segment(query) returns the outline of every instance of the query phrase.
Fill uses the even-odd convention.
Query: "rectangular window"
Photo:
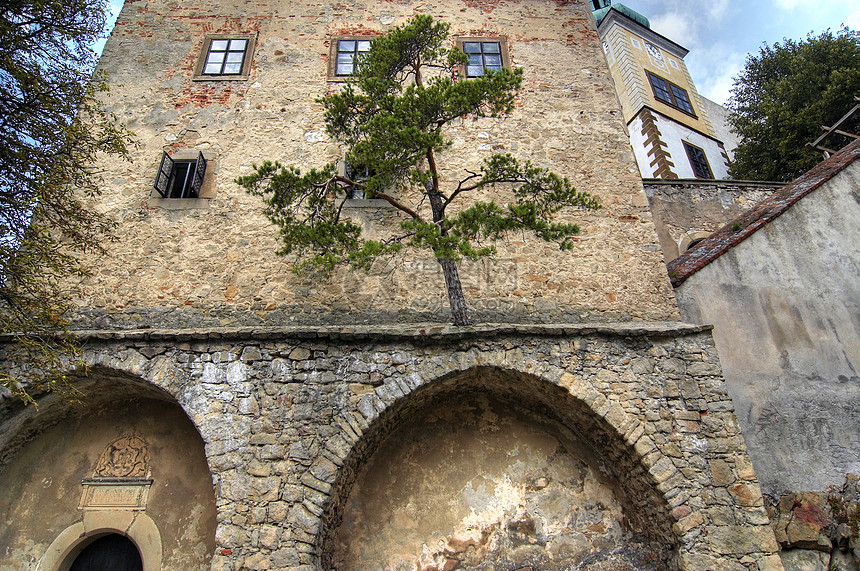
[[[669,104],[674,104],[672,96],[666,81],[659,77],[648,74],[655,98]]]
[[[696,117],[687,93],[684,89],[664,79],[650,73],[646,71],[655,99],[678,109],[691,116]]]
[[[335,66],[335,75],[340,76],[347,76],[353,73],[357,57],[364,52],[368,52],[370,48],[370,40],[339,40],[337,43],[337,58]]]
[[[676,85],[670,84],[670,88],[676,104],[680,109],[693,116],[693,109],[687,95],[686,91]]]
[[[184,159],[174,160],[164,151],[154,185],[155,190],[164,198],[198,198],[203,184],[207,162],[202,153],[198,152],[197,158],[188,160]]]
[[[510,67],[505,38],[495,37],[497,38],[457,38],[457,45],[466,55],[468,60],[463,71],[466,78],[480,77],[489,72],[499,72]]]
[[[247,45],[247,39],[224,39],[222,40],[213,40],[210,44],[203,71],[203,75],[240,75],[243,66]]]
[[[344,161],[344,173],[345,177],[359,184],[366,184],[369,178],[375,174],[371,167],[363,165],[353,165],[347,161]],[[364,189],[354,186],[345,189],[348,199],[363,199],[368,198]]]
[[[194,72],[193,80],[201,81],[210,80],[246,80],[249,74],[255,41],[255,36],[251,34],[214,34],[206,37]]]
[[[328,81],[346,81],[354,72],[358,58],[369,51],[371,42],[374,37],[368,36],[341,36],[332,39],[328,70]]]
[[[713,179],[712,173],[703,150],[686,142],[683,142],[688,158],[696,178],[709,179]]]

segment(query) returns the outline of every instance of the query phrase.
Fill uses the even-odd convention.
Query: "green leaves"
[[[345,197],[340,192],[340,201],[336,199],[342,183],[337,180],[334,165],[328,165],[320,170],[313,169],[304,175],[297,169],[266,161],[251,175],[239,178],[235,181],[253,194],[263,197],[266,205],[265,214],[280,227],[281,248],[278,253],[283,256],[296,252],[306,258],[296,266],[297,270],[313,268],[327,274],[356,251],[363,247],[360,237],[361,227],[346,219],[341,219],[341,208]]]
[[[439,172],[452,142],[445,135],[450,124],[467,118],[502,117],[513,112],[523,75],[521,69],[490,73],[475,79],[456,78],[458,69],[467,58],[447,40],[448,26],[422,14],[370,43],[370,50],[361,57],[352,80],[339,91],[318,99],[324,107],[327,133],[346,147],[345,161],[367,174],[366,180],[352,180],[336,174],[335,164],[303,175],[297,169],[268,162],[257,168],[255,174],[236,180],[250,192],[264,197],[267,216],[280,227],[281,254],[298,256],[297,269],[313,268],[327,275],[340,263],[367,269],[376,258],[396,254],[407,248],[429,250],[443,267],[455,324],[466,324],[465,305],[454,262],[466,258],[472,260],[496,254],[494,243],[513,231],[528,232],[545,241],[556,242],[563,250],[571,247],[579,228],[576,224],[555,222],[553,218],[566,208],[597,209],[600,204],[588,193],[575,190],[568,180],[527,161],[522,163],[509,155],[495,155],[485,160],[478,172],[468,172],[462,180],[447,189]],[[361,228],[342,215],[348,187],[361,187],[367,198],[382,198],[409,216],[386,240],[366,240],[361,237]],[[506,205],[477,201],[461,206],[471,192],[497,186],[512,198]],[[400,201],[406,196],[418,198],[411,207]],[[458,210],[452,215],[446,211],[456,201]]]
[[[48,390],[70,390],[63,372],[76,357],[77,350],[63,317],[68,308],[69,292],[64,289],[63,278],[86,273],[75,254],[102,250],[114,224],[107,216],[86,208],[81,198],[99,195],[103,183],[95,167],[96,159],[128,160],[131,136],[103,106],[97,97],[108,90],[104,74],[91,74],[97,59],[90,46],[104,34],[105,14],[109,4],[103,0],[70,0],[66,1],[8,0],[0,8],[0,77],[0,208],[0,328],[16,337],[21,356],[35,371],[28,379],[29,388],[21,386],[16,379],[0,372],[0,381],[28,401],[33,394]]]
[[[758,56],[749,56],[744,69],[735,80],[729,105],[731,113],[729,121],[742,140],[735,152],[735,161],[731,168],[732,177],[741,179],[789,181],[821,161],[821,153],[806,146],[822,134],[821,125],[831,126],[854,106],[854,96],[860,93],[860,38],[856,32],[843,27],[836,35],[828,31],[817,37],[809,35],[805,41],[785,40],[772,46],[763,45]],[[837,135],[828,144],[835,149],[846,142]],[[856,133],[859,117],[852,124],[844,126],[842,130]]]
[[[359,62],[353,79],[341,91],[322,98],[328,135],[344,142],[348,149],[347,160],[354,164],[373,165],[375,176],[366,184],[371,195],[385,188],[406,187],[412,182],[427,180],[419,167],[429,152],[443,151],[451,144],[442,134],[448,124],[463,117],[500,116],[511,113],[522,78],[522,70],[491,74],[475,79],[454,81],[455,69],[466,60],[464,54],[452,46],[447,46],[448,25],[434,22],[429,16],[421,15],[383,37],[372,40],[370,49]]]

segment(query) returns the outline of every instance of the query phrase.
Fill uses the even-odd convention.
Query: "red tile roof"
[[[857,140],[836,153],[749,210],[677,258],[668,263],[667,267],[673,287],[679,287],[686,279],[786,211],[795,203],[833,177],[851,164],[860,154],[860,140]]]

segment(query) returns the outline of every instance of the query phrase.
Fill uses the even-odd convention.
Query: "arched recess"
[[[82,547],[80,540],[107,533],[120,533],[132,539],[142,552],[146,571],[165,569],[208,570],[215,550],[216,511],[214,490],[201,436],[193,422],[172,395],[138,377],[111,369],[95,367],[76,386],[82,391],[79,404],[53,394],[38,399],[38,407],[24,407],[0,426],[0,513],[9,514],[10,525],[0,526],[0,543],[8,547],[0,556],[0,566],[15,561],[41,561],[44,571],[58,571],[66,561],[64,552]],[[103,459],[123,441],[146,451],[146,470],[128,477],[103,471]],[[159,562],[149,554],[158,552]]]
[[[140,554],[143,565],[143,571],[158,571],[162,569],[162,543],[159,531],[154,521],[144,513],[132,514],[120,512],[103,512],[95,514],[84,514],[84,521],[75,523],[61,532],[48,548],[39,563],[38,571],[68,571],[75,559],[83,549],[90,545],[93,541],[112,533],[120,534],[132,541]]]
[[[710,236],[714,232],[698,231],[692,231],[685,233],[680,242],[679,247],[679,254],[683,254],[691,248]]]
[[[323,515],[317,548],[322,569],[384,568],[399,569],[399,564],[428,571],[455,569],[519,568],[604,570],[677,569],[677,545],[667,504],[634,450],[606,420],[559,386],[527,374],[490,367],[477,367],[429,382],[391,405],[372,423],[352,449],[338,475]],[[429,526],[418,525],[420,538],[405,547],[403,537],[419,518],[439,519]],[[353,545],[357,537],[375,537],[382,538],[371,546]],[[387,549],[386,540],[397,542],[399,552],[376,556]],[[421,502],[439,506],[435,513]],[[414,547],[412,560],[402,554]],[[369,553],[375,559],[365,562],[362,558]]]

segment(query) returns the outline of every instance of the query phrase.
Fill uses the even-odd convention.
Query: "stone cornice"
[[[249,339],[263,341],[291,338],[331,340],[440,341],[489,338],[504,336],[538,336],[549,337],[599,335],[611,337],[659,337],[688,335],[711,330],[709,325],[696,325],[678,322],[631,322],[625,323],[539,324],[485,324],[462,327],[437,323],[395,325],[299,326],[263,327],[234,327],[187,329],[78,330],[71,333],[81,343],[104,341],[109,342],[124,342],[128,341],[157,342],[173,341],[180,342],[245,340]],[[9,335],[2,335],[0,343],[10,343],[14,338]]]

